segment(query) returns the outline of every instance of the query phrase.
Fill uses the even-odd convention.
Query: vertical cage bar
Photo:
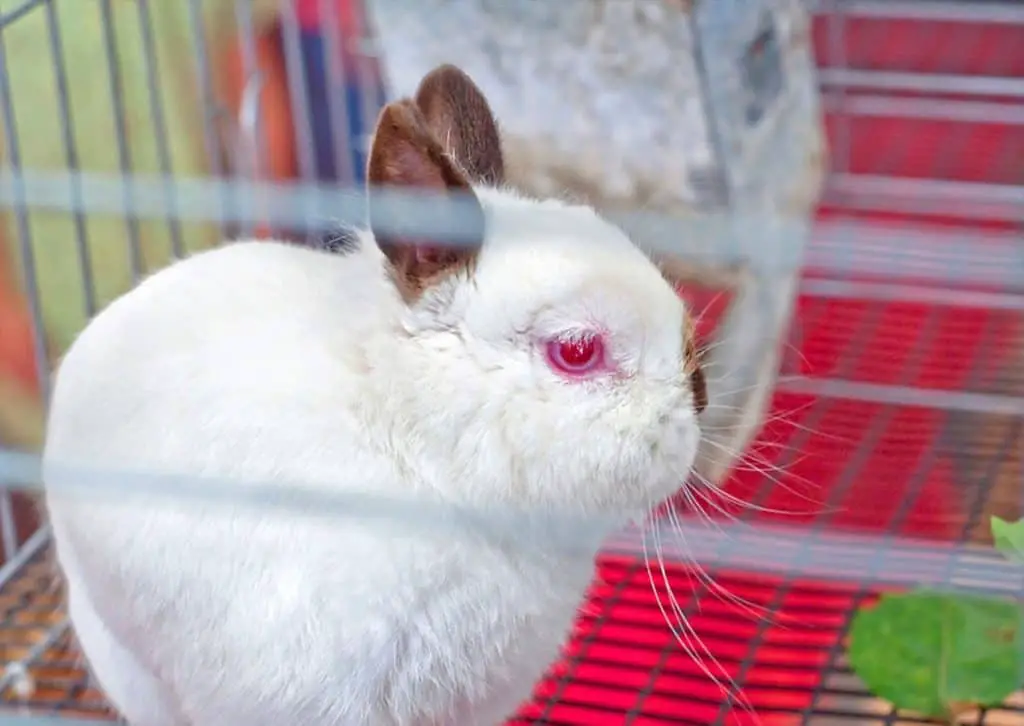
[[[300,174],[304,182],[311,182],[316,179],[315,148],[309,111],[308,82],[301,46],[300,28],[294,3],[290,0],[281,4],[282,30],[286,70],[289,83],[290,98],[295,129]]]
[[[309,105],[308,80],[302,48],[301,30],[298,19],[294,0],[288,0],[282,3],[281,21],[285,61],[299,166],[300,177],[306,184],[317,181],[316,148]],[[303,227],[301,231],[307,242],[313,242],[314,238],[312,208],[307,204],[303,204]]]
[[[13,510],[12,493],[5,487],[0,490],[0,540],[3,548],[4,562],[10,562],[18,553],[17,530]]]
[[[380,61],[380,47],[377,33],[370,14],[366,12],[363,3],[367,0],[352,0],[353,16],[357,29],[356,67],[360,94],[361,132],[357,141],[358,159],[364,169],[368,163],[372,140],[379,109],[384,100],[382,87],[385,82],[383,75],[383,65]]]
[[[77,209],[73,212],[75,232],[75,248],[81,271],[85,309],[87,316],[91,317],[96,311],[96,300],[95,283],[89,251],[88,234],[85,215],[83,209],[81,182],[76,173],[80,167],[76,140],[74,136],[72,111],[69,99],[69,87],[58,14],[52,2],[47,2],[45,6],[51,55],[53,62],[61,130],[65,152],[65,162],[71,175],[70,181],[72,200]]]
[[[329,110],[336,174],[340,182],[346,185],[354,184],[356,179],[355,164],[351,147],[350,132],[352,126],[351,111],[347,102],[346,85],[348,81],[343,53],[343,43],[341,35],[341,22],[337,2],[333,0],[319,0],[321,18],[328,18],[324,32],[324,62],[327,77]]]
[[[12,96],[4,35],[0,29],[0,116],[4,129],[4,143],[7,153],[7,163],[12,173],[13,212],[15,217],[23,270],[25,292],[33,322],[33,350],[37,375],[43,400],[48,400],[50,383],[48,354],[31,228],[22,172],[22,165],[17,125]]]
[[[238,131],[234,152],[237,156],[235,168],[236,175],[256,181],[263,179],[267,167],[266,163],[261,100],[264,80],[262,72],[258,67],[255,24],[250,0],[235,0],[235,16],[241,39],[241,50],[244,81],[238,112],[238,118],[234,120]],[[240,223],[242,235],[249,236],[255,228],[255,220],[243,219]],[[259,205],[253,204],[252,209],[258,209]]]
[[[245,107],[247,99],[244,94],[248,90],[250,82],[262,85],[262,74],[258,66],[256,42],[256,33],[252,9],[251,0],[235,0],[235,9],[236,21],[241,37],[241,49],[243,72],[246,82],[242,100],[239,123],[244,135],[244,142],[251,145],[245,152],[251,152],[251,156],[246,158],[245,168],[252,181],[261,179],[266,168],[264,147],[262,135],[262,116],[258,93],[256,97],[254,113],[248,114]]]
[[[129,259],[133,280],[137,281],[142,277],[143,265],[138,217],[135,212],[134,193],[132,182],[132,165],[125,118],[126,109],[114,17],[111,0],[101,0],[101,8],[103,31],[103,40],[107,59],[109,87],[113,104],[115,141],[117,148],[120,170],[122,177],[122,190],[126,211],[126,225],[129,237]]]
[[[226,177],[220,136],[217,131],[217,101],[215,92],[205,24],[202,9],[202,0],[188,0],[188,12],[196,57],[196,67],[202,104],[203,136],[207,160],[213,177]],[[231,197],[230,192],[225,185],[221,193],[223,213],[221,224],[222,233],[226,238],[230,233],[230,221]]]
[[[138,5],[139,22],[145,61],[146,78],[149,89],[149,102],[157,148],[159,168],[163,177],[164,191],[164,200],[168,207],[167,222],[171,238],[173,256],[180,259],[185,251],[177,208],[176,190],[173,181],[173,171],[164,106],[159,83],[159,64],[152,26],[152,15],[150,9],[149,0],[136,0]]]
[[[711,91],[711,83],[707,61],[708,52],[704,29],[705,25],[699,22],[696,12],[691,12],[687,19],[693,50],[694,63],[701,96],[705,101],[701,105],[704,123],[708,133],[708,137],[715,159],[713,163],[720,169],[721,177],[724,182],[719,201],[724,209],[731,209],[735,203],[735,173],[734,166],[727,152],[727,143],[719,117],[720,110],[717,103],[712,102],[715,96]]]

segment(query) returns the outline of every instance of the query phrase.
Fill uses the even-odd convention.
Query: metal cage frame
[[[657,595],[675,590],[679,612],[716,660],[717,678],[734,682],[762,723],[774,726],[921,722],[869,696],[849,668],[843,645],[855,611],[884,590],[921,584],[1024,598],[1024,575],[993,554],[983,523],[988,514],[1024,515],[1024,45],[1024,8],[1014,2],[950,0],[821,0],[809,2],[832,163],[811,243],[806,252],[788,344],[764,429],[724,485],[730,497],[711,507],[716,523],[711,529],[689,508],[659,530],[626,532],[609,544],[598,565],[599,576],[565,653],[510,725],[742,724],[755,722],[685,648],[681,621],[666,624]],[[173,253],[184,251],[189,223],[233,231],[268,223],[300,229],[312,217],[358,219],[363,212],[359,195],[317,179],[316,163],[301,143],[298,179],[270,185],[251,178],[262,165],[257,92],[246,86],[231,154],[240,173],[231,183],[187,175],[177,178],[168,146],[158,148],[157,175],[134,175],[122,119],[112,132],[120,164],[112,174],[86,168],[66,117],[58,125],[64,165],[58,170],[32,168],[21,159],[12,78],[20,68],[4,37],[29,18],[43,23],[57,69],[53,83],[65,114],[75,111],[66,79],[59,0],[15,0],[0,3],[0,211],[20,247],[29,312],[37,324],[33,341],[40,397],[45,401],[50,349],[38,322],[43,316],[31,247],[31,213],[63,213],[78,239],[74,254],[85,260],[86,213],[120,219],[134,239],[141,219],[163,223]],[[46,726],[111,718],[80,665],[52,578],[45,527],[19,527],[26,505],[7,489],[39,487],[36,458],[0,447],[0,623],[0,725]],[[226,157],[222,116],[210,108],[204,118],[204,143],[215,174]],[[1024,724],[1024,694],[995,709],[983,709],[973,722],[995,726]],[[355,71],[366,94],[379,93],[373,45],[364,38]],[[124,94],[113,33],[106,36],[109,92],[123,112]],[[625,215],[623,225],[677,231],[680,222]],[[663,545],[666,567],[654,577],[645,562],[645,547]],[[149,88],[159,72],[152,36],[143,34]],[[350,132],[365,139],[374,102],[366,99]],[[148,98],[157,137],[167,130],[159,92]],[[290,39],[282,51],[291,72],[300,64],[300,47]],[[87,314],[95,312],[95,280],[82,282]],[[143,30],[157,0],[135,0]],[[337,167],[358,168],[335,137]],[[188,0],[193,31],[200,34],[199,0]],[[242,43],[243,63],[256,63],[258,47]],[[109,20],[113,0],[96,0],[94,10]],[[302,87],[292,87],[291,103],[308,110]],[[821,494],[814,512],[806,508],[810,484]],[[144,266],[138,250],[128,257],[135,278]],[[757,619],[736,606],[736,596],[765,616]],[[208,104],[215,92],[208,78],[201,88]],[[717,578],[713,585],[687,559]],[[343,98],[334,102],[334,114],[346,112]]]

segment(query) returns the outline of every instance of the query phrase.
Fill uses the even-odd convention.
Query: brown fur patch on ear
[[[368,168],[368,178],[371,183],[382,185],[419,187],[425,189],[441,190],[452,187],[469,190],[469,182],[447,157],[445,152],[416,106],[409,99],[389,103],[381,112],[376,127]]]
[[[708,394],[706,381],[702,366],[702,355],[697,346],[695,326],[691,318],[687,317],[683,332],[683,374],[689,377],[694,401],[694,406],[697,414],[703,413],[708,404]]]
[[[415,100],[435,136],[466,173],[473,182],[493,186],[504,183],[505,172],[499,132],[491,109],[484,95],[468,75],[455,66],[446,64],[438,67],[425,76],[417,91]]]
[[[454,164],[430,129],[422,113],[411,100],[402,100],[388,104],[382,111],[377,123],[368,165],[370,224],[378,245],[391,264],[395,281],[401,295],[408,302],[414,302],[424,290],[448,275],[470,269],[475,261],[479,245],[446,246],[438,240],[426,240],[407,235],[397,236],[381,229],[379,216],[375,216],[375,190],[394,188],[414,189],[442,195],[436,204],[443,206],[445,196],[455,194],[474,200],[469,182]],[[478,205],[474,208],[480,216],[480,243],[483,239],[482,212]]]

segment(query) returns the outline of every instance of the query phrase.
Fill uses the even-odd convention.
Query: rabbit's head
[[[600,218],[591,207],[527,199],[503,187],[503,161],[498,130],[483,94],[462,71],[445,65],[426,76],[414,98],[389,103],[379,117],[369,163],[371,228],[402,302],[400,350],[391,365],[401,369],[388,377],[389,437],[418,471],[453,497],[469,503],[570,509],[576,513],[640,514],[682,486],[693,463],[700,436],[697,417],[707,400],[691,316],[672,285],[623,232]],[[435,192],[438,206],[451,199],[469,200],[461,219],[478,232],[467,244],[449,246],[395,232],[380,210],[380,188]]]

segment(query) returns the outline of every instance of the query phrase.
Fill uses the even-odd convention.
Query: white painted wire
[[[1006,560],[992,548],[881,535],[821,531],[809,536],[805,527],[724,522],[710,526],[696,519],[684,519],[679,530],[664,520],[645,527],[629,526],[604,541],[605,553],[643,558],[644,546],[659,540],[666,560],[696,563],[722,571],[731,569],[796,578],[888,586],[911,585],[1008,595],[1024,599],[1024,567]],[[587,544],[609,530],[609,520],[551,512],[468,509],[441,503],[348,492],[329,492],[297,483],[251,482],[243,488],[227,480],[69,466],[55,467],[63,492],[92,499],[115,498],[122,502],[126,495],[151,497],[155,507],[172,500],[241,507],[263,507],[320,518],[355,519],[360,522],[401,523],[403,532],[413,529],[451,533],[485,531],[492,537],[505,534],[519,546],[589,556]],[[35,455],[0,451],[0,479],[28,490],[41,490],[41,460]]]
[[[931,232],[898,225],[866,227],[832,222],[821,224],[814,243],[805,253],[801,246],[778,243],[766,250],[765,225],[806,225],[805,218],[720,211],[684,219],[651,212],[611,213],[608,219],[625,228],[645,250],[664,256],[684,257],[689,261],[723,265],[749,263],[760,275],[774,276],[804,268],[817,274],[840,278],[867,275],[883,279],[910,278],[967,289],[975,286],[1024,296],[1024,235],[1018,232]],[[265,221],[286,228],[314,227],[324,232],[366,223],[366,198],[364,189],[297,182],[261,182],[194,177],[175,177],[175,213],[180,221],[246,224]],[[167,179],[159,175],[133,175],[129,180],[117,173],[0,171],[0,207],[22,212],[41,211],[164,220],[168,216]],[[459,224],[461,200],[445,195],[390,191],[381,194],[375,223],[392,232],[416,231],[418,235],[456,246],[471,240],[468,228]],[[1024,186],[1004,193],[1014,196],[1003,201],[1024,209]],[[237,201],[226,220],[222,200],[228,188]],[[132,187],[131,210],[126,205],[124,187]]]

